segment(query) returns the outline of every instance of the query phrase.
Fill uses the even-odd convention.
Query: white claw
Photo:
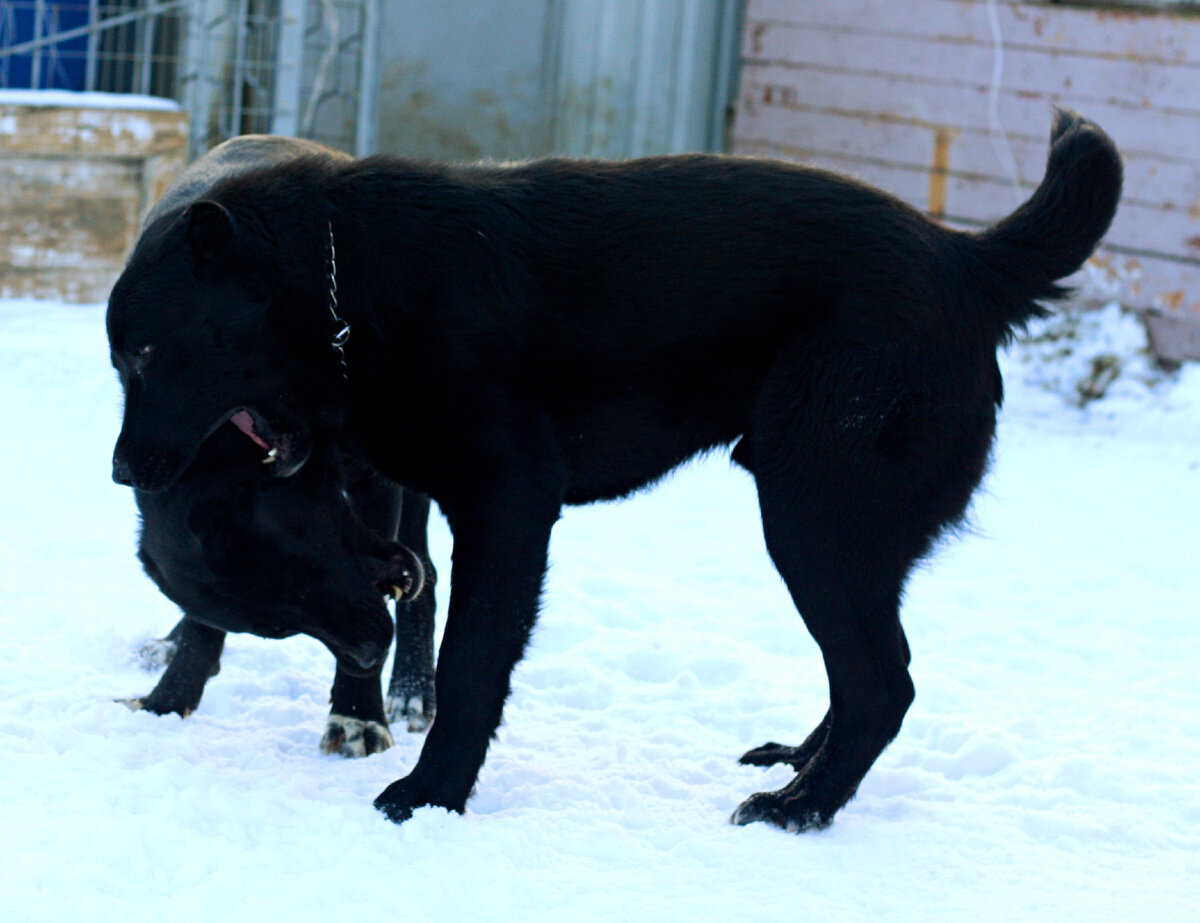
[[[262,464],[271,464],[277,461],[278,449],[273,447],[268,452],[266,456],[262,461]]]

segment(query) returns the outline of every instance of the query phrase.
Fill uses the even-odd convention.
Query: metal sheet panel
[[[380,147],[390,152],[443,159],[518,159],[549,154],[614,158],[656,153],[721,149],[736,53],[740,0],[457,0],[431,4],[415,0],[385,4],[381,56]]]
[[[576,0],[563,4],[559,57],[550,113],[552,151],[578,156],[617,157],[718,149],[723,146],[724,105],[732,59],[725,50],[736,46],[737,4],[728,0]]]

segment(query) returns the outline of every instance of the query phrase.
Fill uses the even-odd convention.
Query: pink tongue
[[[241,410],[231,416],[230,421],[253,441],[258,445],[265,450],[269,450],[270,446],[255,432],[253,420],[248,411]]]

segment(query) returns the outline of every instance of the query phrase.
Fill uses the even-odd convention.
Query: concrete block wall
[[[79,303],[104,302],[137,236],[142,215],[185,165],[188,133],[187,117],[173,102],[136,97],[46,92],[4,91],[0,95],[0,297],[53,299]]]

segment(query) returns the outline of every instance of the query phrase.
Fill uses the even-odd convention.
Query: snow
[[[799,743],[826,709],[826,687],[819,657],[764,554],[750,479],[718,453],[627,502],[569,511],[556,529],[545,609],[467,816],[427,808],[398,828],[371,809],[371,798],[415,763],[422,736],[399,733],[393,750],[354,762],[319,754],[333,660],[317,642],[234,636],[197,712],[187,720],[131,712],[112,700],[149,691],[156,677],[138,669],[132,651],[170,628],[178,614],[138,569],[132,497],[108,479],[121,397],[107,359],[102,307],[0,302],[0,426],[8,445],[0,471],[0,793],[0,904],[14,921],[184,921],[353,918],[356,913],[406,921],[907,920],[1200,920],[1200,570],[1196,559],[1200,480],[1200,366],[1166,376],[1145,359],[1139,326],[1115,308],[1081,321],[1052,321],[1004,358],[1008,393],[994,465],[966,527],[913,576],[904,610],[918,696],[899,736],[828,831],[796,837],[762,825],[734,828],[726,818],[748,793],[784,785],[790,771],[738,766],[740,753],[767,740]],[[450,539],[441,519],[432,531],[433,556],[448,575]],[[1085,401],[1076,383],[1105,370]]]
[[[64,90],[6,89],[0,89],[0,106],[33,106],[91,108],[126,110],[180,111],[181,107],[176,101],[158,97],[133,94],[121,94],[97,92],[79,92]]]

